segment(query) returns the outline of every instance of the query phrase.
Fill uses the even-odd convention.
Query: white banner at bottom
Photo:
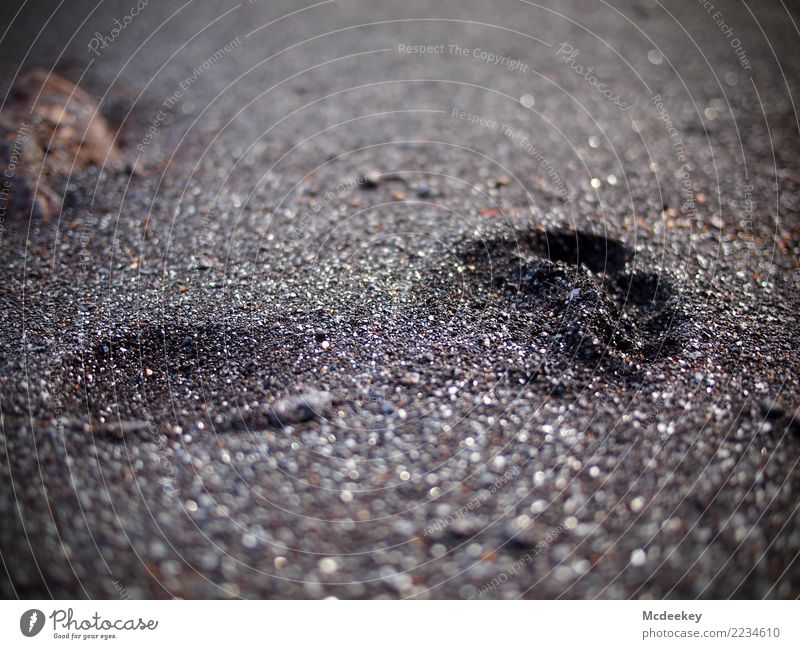
[[[99,644],[116,647],[185,646],[190,641],[202,646],[250,646],[257,642],[266,646],[292,647],[403,648],[440,646],[464,648],[497,646],[501,642],[516,647],[546,646],[553,643],[599,647],[683,646],[714,647],[800,647],[800,602],[794,601],[508,601],[426,601],[266,601],[23,601],[0,601],[0,647],[88,646]]]

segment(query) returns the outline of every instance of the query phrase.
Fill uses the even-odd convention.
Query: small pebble
[[[377,171],[371,171],[363,176],[364,180],[361,186],[367,189],[372,189],[376,188],[381,184],[382,180],[382,174]]]

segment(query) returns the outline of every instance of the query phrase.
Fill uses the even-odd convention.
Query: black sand
[[[6,216],[0,251],[3,349],[0,538],[6,597],[615,597],[796,597],[800,595],[798,286],[800,176],[797,163],[798,8],[777,3],[718,3],[731,37],[699,3],[549,3],[547,8],[520,2],[375,3],[336,1],[280,18],[302,7],[287,2],[240,5],[151,3],[96,56],[86,46],[129,12],[130,2],[105,3],[80,27],[95,3],[78,2],[60,10],[34,43],[55,2],[22,9],[4,38],[0,78],[6,91],[18,70],[41,65],[79,83],[100,102],[136,173],[86,171],[71,177],[61,218],[49,222]],[[401,54],[399,44],[445,45],[442,53]],[[508,58],[495,66],[480,51]]]

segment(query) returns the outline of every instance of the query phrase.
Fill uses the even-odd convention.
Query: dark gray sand
[[[59,219],[5,214],[2,238],[2,434],[0,446],[1,593],[7,597],[527,598],[796,597],[800,596],[798,287],[800,180],[796,107],[800,10],[794,3],[678,2],[327,2],[308,8],[288,2],[212,3],[151,2],[126,24],[133,0],[63,5],[48,1],[4,11],[0,78],[4,95],[18,71],[42,66],[74,81],[99,102],[134,172],[90,169],[71,176]]]

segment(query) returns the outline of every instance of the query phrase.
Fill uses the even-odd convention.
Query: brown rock
[[[60,210],[62,189],[70,176],[91,166],[102,166],[122,171],[125,161],[114,141],[114,135],[99,110],[98,106],[85,91],[57,75],[36,69],[21,76],[11,89],[8,100],[0,116],[0,158],[3,168],[0,184],[0,209],[12,216],[48,218]]]

